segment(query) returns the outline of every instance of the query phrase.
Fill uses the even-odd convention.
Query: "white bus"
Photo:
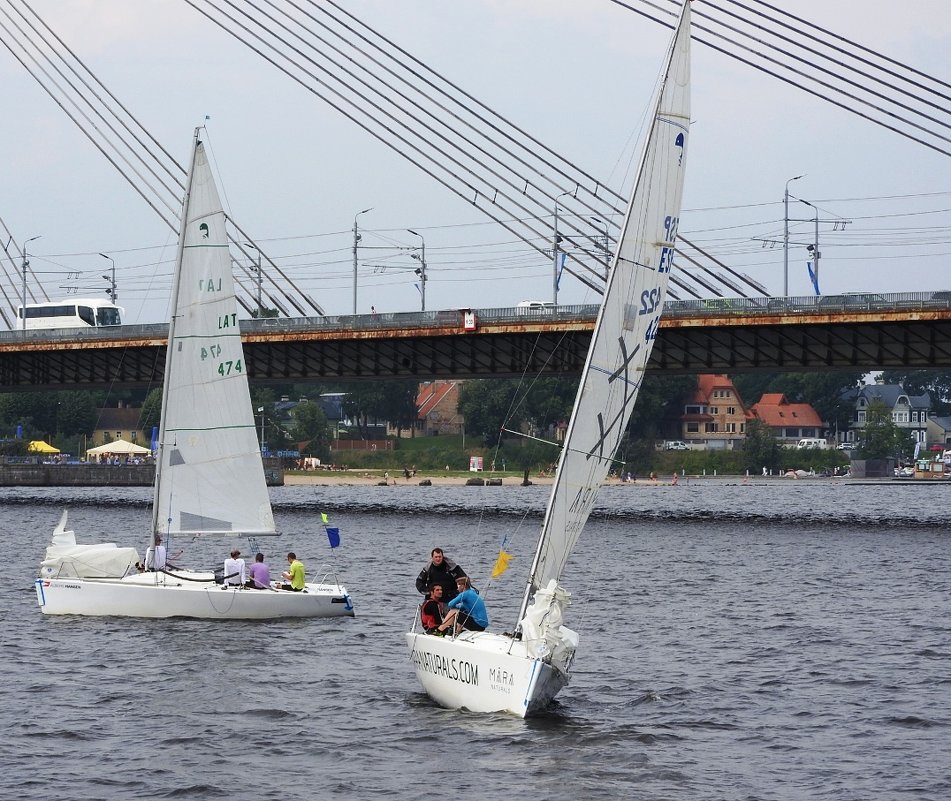
[[[106,300],[77,298],[68,300],[27,304],[25,308],[25,324],[22,304],[17,306],[17,328],[30,330],[64,328],[85,328],[121,325],[121,315],[125,310]]]

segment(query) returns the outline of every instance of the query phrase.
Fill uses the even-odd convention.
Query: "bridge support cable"
[[[0,41],[31,76],[169,228],[177,234],[186,171],[79,58],[24,0],[10,0],[0,12]],[[272,305],[281,310],[294,306],[300,315],[312,311],[323,315],[321,307],[295,284],[263,249],[263,259],[270,267],[263,275],[274,291],[269,296]],[[239,281],[239,289],[247,290]]]
[[[694,11],[693,39],[728,57],[754,68],[822,100],[944,155],[951,155],[951,123],[946,82],[936,79],[929,80],[936,86],[930,87],[912,76],[926,76],[921,72],[759,0],[708,0]],[[611,0],[613,4],[672,29],[678,0]],[[870,67],[875,73],[851,64],[852,60]],[[729,4],[737,6],[745,13],[739,14],[728,9]],[[902,75],[890,65],[901,66],[908,75]],[[753,8],[749,3],[756,3],[770,11]],[[783,30],[795,32],[797,39],[787,36]]]

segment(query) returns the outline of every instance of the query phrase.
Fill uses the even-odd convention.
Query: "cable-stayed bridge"
[[[299,382],[338,379],[511,377],[526,373],[575,374],[582,369],[598,306],[570,306],[537,313],[521,309],[485,309],[243,321],[241,328],[248,376],[254,382]],[[823,297],[730,299],[668,302],[647,371],[670,373],[825,370],[830,369],[951,368],[951,296],[948,292],[897,295],[847,295]],[[4,391],[162,385],[167,328],[165,324],[82,330],[0,332],[0,385]]]

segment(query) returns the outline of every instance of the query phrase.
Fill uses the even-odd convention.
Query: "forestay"
[[[238,312],[224,215],[203,144],[197,142],[183,212],[166,361],[159,462],[157,469],[153,522],[154,530],[162,533],[262,535],[274,534],[274,523],[258,446],[238,322]]]
[[[564,445],[522,611],[533,593],[553,580],[558,581],[608,471],[631,414],[657,332],[672,263],[680,210],[689,122],[689,3],[685,3],[679,31],[668,55],[669,69],[658,90],[655,115],[644,147],[634,191],[621,232],[618,249],[608,275],[604,297]]]

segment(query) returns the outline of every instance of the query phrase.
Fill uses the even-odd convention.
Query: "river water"
[[[847,480],[709,481],[605,487],[564,580],[576,599],[569,622],[582,633],[573,679],[547,715],[527,720],[438,709],[421,694],[402,637],[418,601],[412,582],[435,544],[463,565],[485,593],[494,626],[511,627],[547,494],[547,487],[284,487],[271,490],[282,538],[263,544],[273,568],[291,548],[302,556],[313,579],[329,562],[352,591],[356,619],[261,622],[47,618],[37,610],[32,582],[43,550],[64,506],[81,542],[103,539],[142,548],[147,538],[151,492],[143,489],[0,489],[0,535],[4,544],[2,609],[4,645],[0,754],[5,797],[21,799],[417,799],[427,797],[575,799],[951,799],[951,564],[948,516],[951,486],[911,482],[853,483]],[[224,557],[228,542],[181,543],[191,566],[210,566]],[[514,559],[508,573],[493,583],[486,578],[505,534]],[[321,510],[341,529],[342,546],[331,553],[318,523]]]

